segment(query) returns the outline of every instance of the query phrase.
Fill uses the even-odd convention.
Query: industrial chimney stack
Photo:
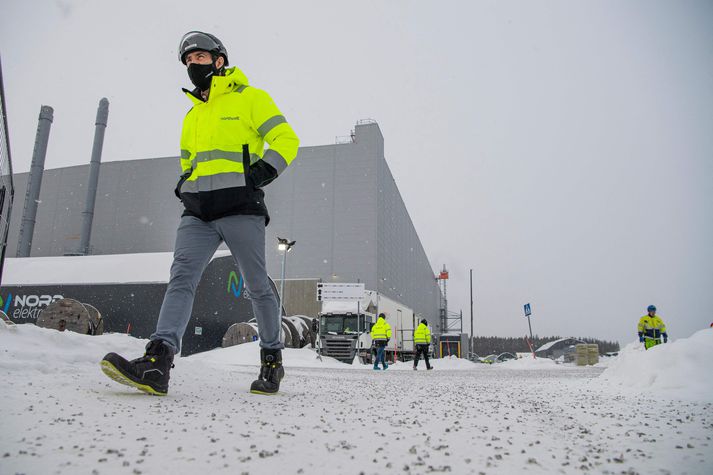
[[[50,130],[53,119],[53,108],[49,106],[41,106],[37,131],[30,172],[27,186],[22,220],[16,257],[29,257],[31,250],[37,211],[43,175]]]
[[[105,130],[108,122],[108,116],[109,102],[106,98],[102,98],[99,103],[95,125],[95,132],[90,165],[90,173],[85,208],[82,214],[82,224],[81,237],[78,254],[82,255],[86,255],[90,253],[90,240],[97,190],[101,161]]]

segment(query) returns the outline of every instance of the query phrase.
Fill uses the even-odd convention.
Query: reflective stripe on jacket
[[[420,323],[416,330],[414,332],[414,344],[427,344],[431,342],[431,334],[429,329],[427,325]]]
[[[228,68],[223,76],[213,76],[208,100],[204,101],[192,92],[183,90],[194,105],[184,118],[181,140],[181,166],[183,174],[190,174],[180,186],[179,193],[188,214],[206,220],[213,220],[224,216],[238,214],[268,215],[262,190],[253,188],[246,180],[245,166],[262,160],[281,174],[296,156],[299,144],[298,138],[280,111],[266,92],[249,86],[246,76],[237,68]],[[271,147],[265,151],[265,142]]]
[[[666,328],[664,323],[661,318],[657,314],[652,317],[645,315],[640,318],[638,325],[638,332],[649,338],[659,338],[661,334],[666,333]]]
[[[370,333],[372,340],[383,340],[390,339],[392,335],[391,326],[382,318],[378,318],[377,322],[373,325]]]

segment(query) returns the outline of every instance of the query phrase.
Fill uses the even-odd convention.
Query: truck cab
[[[351,363],[358,353],[363,362],[370,355],[371,341],[370,331],[376,319],[374,315],[369,313],[360,313],[357,319],[357,314],[349,312],[329,312],[320,314],[319,318],[320,322],[319,332],[322,354],[337,359],[346,363]]]

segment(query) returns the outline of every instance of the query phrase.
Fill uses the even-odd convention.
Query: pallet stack
[[[599,353],[598,344],[589,344],[588,347],[588,364],[590,365],[594,365],[598,363],[599,361]]]
[[[577,344],[575,348],[576,348],[576,366],[586,366],[588,363],[588,344]]]
[[[594,365],[598,363],[599,359],[599,352],[597,344],[577,344],[575,348],[576,348],[576,362],[577,366]]]

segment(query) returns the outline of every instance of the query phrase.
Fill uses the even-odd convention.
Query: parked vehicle
[[[351,364],[357,354],[362,362],[372,362],[370,331],[380,313],[384,313],[392,329],[392,337],[385,349],[390,359],[397,358],[403,360],[413,359],[414,351],[413,332],[417,322],[413,310],[398,302],[374,291],[365,291],[365,298],[359,301],[324,301],[319,318],[320,322],[319,332],[322,354]]]
[[[513,359],[517,359],[517,356],[509,352],[505,352],[498,355],[491,354],[487,356],[480,359],[481,362],[488,364],[499,363]]]

